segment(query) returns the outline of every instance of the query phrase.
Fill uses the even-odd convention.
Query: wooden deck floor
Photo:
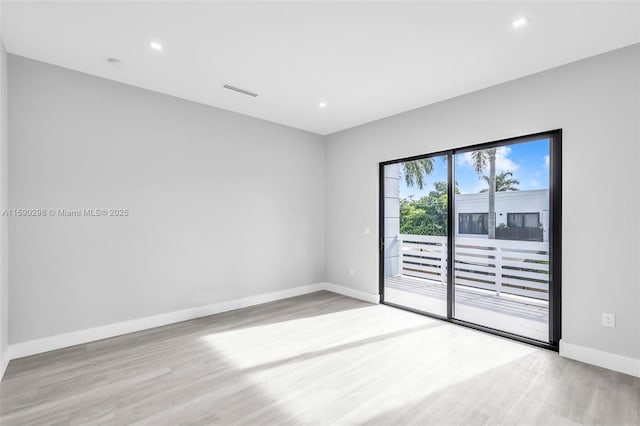
[[[456,318],[499,329],[543,341],[548,341],[548,303],[539,300],[507,295],[498,296],[493,292],[475,289],[463,286],[455,286],[455,306]],[[441,283],[424,279],[405,276],[385,278],[385,300],[416,309],[441,315],[446,315],[446,286]]]

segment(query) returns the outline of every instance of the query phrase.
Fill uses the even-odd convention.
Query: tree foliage
[[[513,177],[513,171],[504,171],[495,176],[495,188],[496,192],[509,191],[518,191],[519,189],[517,186],[521,183],[518,179]],[[482,179],[486,181],[489,186],[490,178],[486,176],[482,176]],[[488,188],[486,188],[482,190],[481,189],[480,193],[484,193],[488,191]]]
[[[429,175],[433,172],[434,164],[433,158],[426,158],[418,160],[410,161],[401,163],[404,178],[408,187],[412,187],[416,184],[419,189],[423,189],[425,177]]]
[[[400,200],[400,230],[401,234],[443,236],[447,235],[447,204],[448,199],[446,182],[434,182],[434,190],[430,191],[428,195],[417,199],[412,197],[406,198]],[[456,181],[455,193],[459,193]]]

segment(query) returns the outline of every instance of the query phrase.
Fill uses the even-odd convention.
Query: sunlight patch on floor
[[[281,409],[302,422],[317,422],[319,418],[325,421],[371,418],[420,400],[441,390],[533,353],[538,349],[479,332],[381,305],[346,311],[212,334],[202,338],[218,353],[231,363],[233,368],[244,370],[244,374]],[[259,410],[247,417],[246,421],[267,421]],[[469,363],[469,347],[474,351],[473,361]],[[354,366],[345,372],[344,364]],[[386,389],[383,395],[379,389]]]
[[[216,333],[201,337],[205,342],[224,355],[229,355],[230,359],[237,368],[245,369],[296,357],[328,348],[335,348],[393,333],[403,332],[412,328],[432,323],[440,324],[440,322],[415,315],[399,316],[394,311],[378,305],[361,309],[344,311],[264,325],[249,327]],[[376,315],[371,316],[371,310],[377,310]],[[332,333],[326,333],[326,330],[337,330]],[[369,323],[372,327],[365,327]]]

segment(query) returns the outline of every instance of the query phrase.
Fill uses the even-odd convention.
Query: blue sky
[[[549,185],[549,169],[548,165],[549,151],[549,139],[516,144],[499,148],[497,153],[496,166],[497,173],[509,170],[514,173],[514,177],[520,181],[519,190],[548,189]],[[480,180],[472,165],[470,153],[464,153],[455,155],[455,174],[461,193],[476,193],[487,186],[484,180]],[[416,186],[408,188],[402,176],[400,182],[400,196],[404,198],[413,195],[416,199],[426,195],[433,189],[433,183],[437,181],[447,181],[447,164],[443,157],[436,157],[434,163],[434,170],[431,175],[427,176],[423,190],[419,190]]]

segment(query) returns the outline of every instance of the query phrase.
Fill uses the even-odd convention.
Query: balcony
[[[543,341],[548,341],[549,257],[549,242],[515,241],[456,237],[454,278],[455,318],[476,323]],[[447,248],[447,237],[409,235],[399,234],[397,240],[399,247],[399,272],[385,278],[385,300],[411,308],[446,316]]]

